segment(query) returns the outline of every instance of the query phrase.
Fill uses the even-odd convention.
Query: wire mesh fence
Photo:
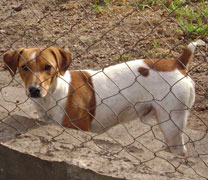
[[[44,0],[40,2],[35,0],[29,1],[4,1],[0,2],[1,17],[0,22],[0,51],[1,55],[0,68],[1,74],[0,89],[1,95],[0,112],[0,140],[14,146],[22,145],[27,153],[35,152],[36,156],[61,157],[63,152],[79,165],[90,167],[101,173],[107,173],[115,177],[123,177],[127,179],[140,179],[142,174],[151,177],[183,179],[208,179],[207,130],[208,111],[207,88],[207,46],[198,46],[187,72],[178,74],[168,66],[173,62],[177,62],[185,47],[191,42],[197,39],[201,39],[207,43],[208,2],[204,1],[131,1],[126,0],[104,1],[94,1]],[[14,64],[10,65],[3,63],[3,55],[12,51],[11,59],[18,64],[13,70]],[[171,144],[168,139],[170,133],[177,131],[172,139],[184,136],[184,142]],[[187,83],[187,79],[195,81],[195,92],[190,93],[186,88],[192,86]],[[184,143],[188,149],[185,157],[180,157],[184,151]],[[149,116],[154,110],[158,113],[156,119]],[[167,61],[161,70],[159,66],[167,60],[163,59],[175,59],[175,61]],[[92,164],[88,165],[80,156],[89,160]],[[63,90],[55,93],[54,86]],[[43,96],[51,97],[49,99],[38,97],[39,93]],[[135,59],[145,59],[145,61],[131,61]],[[189,101],[193,101],[196,95],[193,107]],[[183,92],[183,96],[179,96],[178,91]],[[189,112],[187,126],[185,120]],[[65,73],[66,67],[71,71]],[[34,47],[37,49],[21,49]],[[164,113],[165,118],[158,115]],[[184,121],[179,120],[184,115]],[[98,133],[89,132],[90,129]],[[61,80],[56,82],[57,77]],[[191,97],[187,98],[189,92]],[[12,76],[9,75],[9,68]],[[130,119],[135,120],[125,122]],[[88,71],[90,69],[97,71]]]

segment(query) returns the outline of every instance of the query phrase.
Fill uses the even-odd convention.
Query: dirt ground
[[[57,46],[66,50],[70,50],[73,54],[73,62],[70,69],[97,69],[102,68],[125,61],[142,58],[177,58],[189,42],[197,39],[201,39],[208,43],[207,37],[188,35],[180,28],[174,16],[169,16],[166,8],[148,7],[144,9],[136,8],[134,1],[113,1],[110,6],[101,5],[101,10],[94,8],[94,2],[82,0],[78,1],[68,0],[44,0],[40,1],[34,0],[29,1],[19,0],[1,0],[0,5],[0,78],[0,122],[5,122],[0,124],[4,126],[0,128],[0,140],[5,138],[8,133],[5,127],[5,123],[11,115],[16,115],[31,118],[37,118],[37,114],[34,109],[30,101],[24,94],[24,89],[18,73],[13,80],[5,69],[2,62],[2,54],[9,50],[24,47],[42,47]],[[161,179],[208,179],[208,154],[207,150],[208,102],[208,65],[207,61],[208,53],[207,46],[198,48],[196,52],[190,68],[190,74],[196,84],[196,99],[195,104],[191,111],[187,127],[187,140],[189,152],[186,160],[179,159],[167,153],[161,156],[165,158],[155,158],[154,152],[161,150],[162,146],[160,142],[156,141],[152,133],[141,134],[148,131],[148,127],[141,128],[136,128],[134,122],[124,126],[119,125],[109,132],[108,136],[96,139],[92,143],[104,147],[105,150],[97,154],[90,151],[87,157],[93,163],[93,159],[97,158],[108,160],[108,161],[97,160],[93,167],[99,169],[104,169],[102,173],[108,173],[114,176],[119,176],[121,173],[124,178],[133,179],[142,178],[141,174],[149,174],[147,178],[153,176]],[[73,150],[73,156],[76,162],[82,155],[83,151],[87,151],[85,146],[83,149]],[[122,136],[127,129],[134,138],[139,136],[138,141],[131,143],[131,136],[127,137]],[[113,150],[121,148],[120,144],[127,146],[120,153],[116,152],[116,157],[111,155]],[[58,151],[53,149],[50,153],[58,155]],[[38,138],[30,135],[21,138]],[[108,137],[113,135],[117,143]],[[111,170],[108,169],[112,162],[114,168]],[[60,144],[60,148],[71,149]],[[84,145],[89,146],[90,141]],[[15,132],[20,127],[16,127]],[[56,142],[60,142],[61,137]],[[113,134],[117,131],[117,135]],[[69,142],[69,140],[63,140]]]

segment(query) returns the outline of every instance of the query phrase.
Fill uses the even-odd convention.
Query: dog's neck
[[[60,75],[56,77],[52,83],[48,93],[46,96],[48,96],[52,98],[53,98],[52,96],[58,97],[58,99],[56,100],[58,100],[67,96],[68,94],[69,86],[71,82],[71,76],[69,71],[66,71],[64,75],[62,76]]]

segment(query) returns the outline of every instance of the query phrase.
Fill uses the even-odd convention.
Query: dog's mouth
[[[33,94],[29,93],[28,96],[28,97],[33,98],[41,98],[42,96],[41,95],[32,93]]]

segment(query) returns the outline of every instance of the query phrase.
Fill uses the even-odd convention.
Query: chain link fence
[[[160,123],[153,118],[146,121],[139,120],[128,122],[120,122],[119,117],[122,112],[113,112],[117,120],[116,125],[111,128],[103,128],[101,133],[94,133],[66,128],[59,123],[55,125],[44,123],[38,115],[31,99],[25,93],[26,89],[18,70],[15,76],[10,76],[3,61],[3,54],[11,50],[34,47],[48,49],[55,46],[73,53],[72,62],[69,67],[70,70],[79,70],[88,69],[99,70],[118,88],[118,92],[125,100],[130,101],[121,93],[126,87],[122,90],[105,72],[106,68],[115,64],[124,63],[132,71],[127,62],[136,59],[177,59],[189,43],[197,39],[201,39],[207,43],[208,27],[208,3],[204,1],[159,1],[145,0],[141,1],[121,0],[108,1],[102,0],[89,1],[81,0],[44,0],[40,1],[34,0],[24,0],[12,1],[1,0],[0,5],[1,16],[0,21],[0,71],[1,75],[0,86],[0,141],[23,150],[30,155],[34,153],[36,157],[59,158],[65,161],[66,156],[72,161],[80,166],[90,168],[99,173],[126,179],[154,178],[167,179],[208,179],[208,154],[207,150],[208,102],[208,85],[207,46],[197,47],[187,75],[195,82],[196,99],[192,108],[187,107],[189,114],[186,128],[182,131],[187,149],[186,157],[178,157],[168,151],[165,147],[166,143],[159,127]],[[110,95],[104,99],[100,98],[101,103],[105,103],[107,99],[117,95]],[[173,88],[172,84],[164,79],[164,83]],[[153,97],[153,101],[157,101],[157,97]],[[55,106],[59,106],[58,101]],[[51,120],[56,122],[56,118]],[[78,91],[75,87],[74,92]]]

